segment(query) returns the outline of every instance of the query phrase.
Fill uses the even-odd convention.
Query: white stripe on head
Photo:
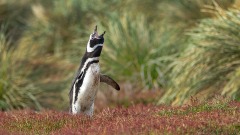
[[[104,45],[102,44],[97,44],[93,47],[90,46],[90,42],[92,35],[92,33],[89,38],[89,40],[87,46],[87,52],[93,52],[97,47],[102,46]],[[98,39],[99,39],[99,38],[98,37]]]
[[[95,45],[92,49],[90,46],[90,44],[88,44],[87,47],[87,52],[93,52],[97,47],[102,46],[103,46],[103,44],[99,44]]]

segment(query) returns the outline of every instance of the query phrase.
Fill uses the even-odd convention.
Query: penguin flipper
[[[119,90],[120,90],[120,86],[110,77],[106,75],[102,75],[101,73],[100,78],[100,82],[103,82],[113,87],[114,89]]]

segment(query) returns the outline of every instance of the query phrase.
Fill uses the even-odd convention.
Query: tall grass
[[[33,45],[37,47],[38,51],[36,55],[49,55],[55,57],[67,59],[73,62],[79,62],[79,57],[84,53],[85,49],[86,42],[88,39],[89,33],[95,25],[100,24],[104,19],[108,17],[108,14],[111,14],[114,9],[109,7],[109,5],[113,4],[117,6],[119,2],[99,0],[94,1],[92,0],[87,1],[83,0],[68,0],[70,1],[62,0],[58,0],[48,1],[43,0],[43,1],[29,5],[31,7],[33,15],[31,17],[28,21],[28,30],[24,31],[23,42],[24,45],[29,46]],[[46,6],[46,2],[48,3]]]
[[[215,94],[220,94],[230,96],[233,98],[239,97],[240,85],[239,79],[240,57],[240,45],[239,47],[240,39],[240,11],[236,9],[225,10],[221,9],[215,2],[215,7],[214,9],[218,19],[204,19],[200,22],[198,26],[189,32],[190,37],[189,42],[189,46],[181,55],[177,60],[173,62],[174,66],[171,75],[173,84],[166,92],[159,102],[171,102],[178,105],[184,103],[190,96],[198,94],[200,98],[204,97],[208,98]]]
[[[30,3],[32,3],[28,0],[23,0],[19,1],[13,0],[4,1],[4,0],[0,2],[0,25],[5,25],[7,24],[8,26],[5,31],[10,35],[13,40],[11,41],[13,42],[17,42],[19,38],[20,39],[25,28],[26,28],[27,20],[29,17],[31,12],[29,11],[31,10],[29,6]],[[17,44],[13,44],[11,45],[15,45]]]
[[[171,23],[170,25],[182,24],[180,26],[186,28],[184,29],[188,29],[194,27],[199,20],[206,18],[214,17],[216,15],[213,13],[209,12],[205,12],[203,9],[208,6],[213,6],[213,1],[216,1],[222,8],[226,9],[234,3],[234,0],[163,0],[165,1],[158,5],[158,11],[157,13],[162,17],[158,18],[161,20],[163,18],[168,19]]]
[[[84,39],[82,35],[84,34],[84,27],[83,23],[86,23],[83,15],[84,13],[80,11],[79,3],[74,3],[77,1],[67,1],[61,0],[59,1],[52,1],[48,8],[40,3],[32,4],[31,7],[33,14],[31,18],[28,23],[28,29],[24,32],[24,36],[22,40],[25,46],[35,46],[38,50],[36,55],[48,55],[60,58],[67,58],[72,59],[76,57],[72,57],[77,54],[81,54],[78,48],[82,48],[81,44],[81,40]]]
[[[103,70],[116,77],[122,81],[128,81],[135,84],[149,88],[155,87],[158,88],[166,83],[164,71],[168,61],[173,59],[174,55],[182,46],[178,44],[182,41],[178,37],[181,31],[175,28],[161,27],[161,25],[158,27],[152,27],[151,24],[147,24],[144,17],[139,17],[132,21],[128,15],[124,15],[120,17],[112,16],[107,25],[107,32],[105,40],[104,51],[102,54],[103,63]],[[175,39],[179,39],[179,43],[174,43]],[[162,24],[164,25],[164,21]]]
[[[101,63],[103,72],[109,74],[122,83],[129,83],[137,89],[153,89],[153,88],[166,90],[166,94],[161,101],[168,102],[173,101],[182,87],[181,79],[177,79],[179,74],[184,74],[180,71],[179,65],[183,64],[181,60],[187,57],[189,62],[198,59],[190,59],[190,48],[185,51],[186,47],[197,49],[207,47],[197,47],[198,42],[201,43],[196,37],[201,36],[204,30],[209,29],[213,23],[215,29],[219,29],[212,19],[207,19],[216,16],[210,12],[202,12],[202,8],[212,6],[212,1],[204,0],[161,0],[157,1],[153,0],[144,1],[138,0],[113,1],[105,0],[54,0],[50,1],[46,0],[35,1],[25,0],[20,1],[14,0],[0,2],[0,24],[8,23],[6,30],[2,33],[5,37],[1,39],[2,44],[1,55],[1,66],[4,65],[1,69],[4,80],[10,84],[14,84],[21,89],[41,89],[46,94],[40,97],[39,101],[48,107],[51,103],[55,102],[53,106],[64,99],[68,99],[67,92],[73,76],[83,53],[90,33],[96,24],[100,26],[99,31],[106,30],[105,43],[102,55]],[[230,81],[220,93],[224,95],[233,95],[237,97],[238,94],[231,89],[238,91],[238,76],[239,70],[236,69],[234,75],[228,78]],[[228,7],[235,1],[231,0],[215,0],[224,8]],[[188,37],[186,31],[190,31],[191,40],[187,41]],[[199,26],[195,27],[197,22],[204,19]],[[189,89],[189,95],[197,93]],[[22,79],[8,79],[13,77],[24,78]],[[195,83],[189,82],[189,87]],[[226,28],[232,29],[229,24]],[[219,32],[224,34],[227,30]],[[12,70],[10,75],[7,70]],[[27,69],[22,65],[28,65]],[[11,76],[6,79],[6,75]]]
[[[1,28],[0,35],[0,89],[0,110],[4,110],[15,109],[30,107],[37,109],[38,109],[42,108],[36,99],[35,94],[39,93],[39,91],[27,78],[27,70],[25,66],[22,58],[26,55],[26,52],[23,52],[17,49],[18,48],[11,47],[11,39],[8,39],[5,34],[7,29],[2,26]]]
[[[128,13],[122,16],[120,15],[111,16],[107,19],[109,23],[104,23],[110,36],[106,38],[106,44],[104,48],[107,51],[103,53],[104,59],[103,64],[106,64],[106,69],[103,70],[109,71],[109,65],[111,65],[111,69],[110,74],[120,77],[119,80],[127,80],[134,84],[138,83],[147,88],[166,88],[174,82],[168,81],[171,80],[170,69],[174,60],[178,57],[188,44],[185,43],[187,38],[185,35],[185,31],[192,28],[197,19],[213,16],[212,13],[205,13],[201,12],[201,8],[208,5],[212,5],[212,1],[184,1],[186,0],[178,1],[164,1],[164,0],[156,2],[155,1],[141,2],[138,4],[132,4],[138,0],[130,0],[126,2],[130,5],[134,5],[130,12],[127,3],[124,8]],[[225,8],[234,2],[232,1],[219,0],[220,5],[224,5]],[[143,17],[136,18],[136,9],[142,9],[138,11]],[[151,8],[147,7],[150,5],[155,5]],[[119,71],[117,73],[113,71]]]

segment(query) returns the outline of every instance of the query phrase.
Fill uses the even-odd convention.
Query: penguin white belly
[[[75,113],[83,112],[84,113],[92,116],[94,107],[94,103],[95,97],[99,88],[100,80],[100,68],[98,63],[94,63],[90,65],[90,66],[86,72],[83,82],[78,94],[78,98],[76,104],[75,103],[75,108],[77,108],[77,109]]]

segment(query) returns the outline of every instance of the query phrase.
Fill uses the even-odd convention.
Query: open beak
[[[99,37],[98,34],[97,29],[97,25],[96,25],[93,33],[96,38],[103,37],[105,35],[106,31],[104,31]]]

